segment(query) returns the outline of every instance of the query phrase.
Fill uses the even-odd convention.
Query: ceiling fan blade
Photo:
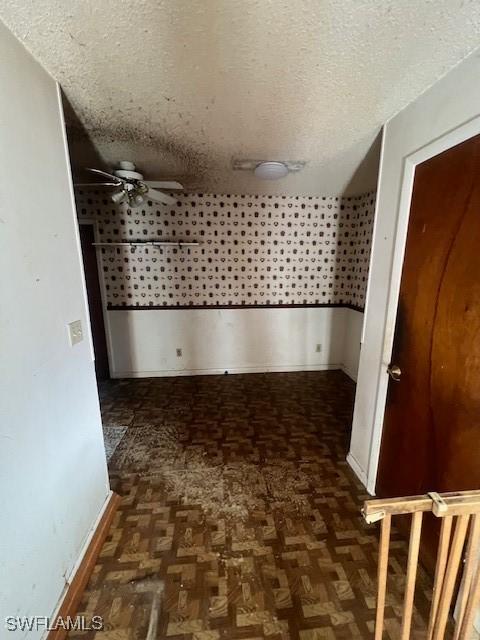
[[[149,187],[162,189],[169,190],[183,190],[184,188],[182,184],[178,182],[174,181],[153,181],[147,180],[143,182],[149,186]]]
[[[94,183],[74,183],[75,188],[76,187],[119,187],[121,183],[115,182],[117,183],[109,182],[96,182]]]
[[[119,185],[124,182],[123,181],[122,179],[114,175],[104,171],[98,169],[92,168],[86,168],[87,171],[94,173],[101,176],[109,179],[115,182],[115,184]]]
[[[174,204],[178,201],[173,197],[169,196],[169,195],[151,188],[149,188],[144,197],[153,201],[165,204]]]

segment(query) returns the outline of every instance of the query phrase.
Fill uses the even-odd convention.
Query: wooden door
[[[94,230],[92,224],[80,224],[79,226],[85,276],[89,308],[92,335],[95,357],[95,367],[97,379],[101,380],[109,378],[109,372],[108,357],[100,286],[98,272],[98,268],[96,250],[92,244],[94,241]]]
[[[480,136],[477,136],[419,165],[416,169],[392,356],[391,361],[401,369],[400,381],[389,383],[376,492],[381,497],[403,496],[433,491],[480,489]]]

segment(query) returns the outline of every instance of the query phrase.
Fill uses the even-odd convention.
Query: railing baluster
[[[385,602],[386,596],[387,576],[391,526],[391,516],[389,514],[382,519],[381,532],[378,557],[378,590],[375,629],[375,640],[381,640],[383,635]]]
[[[408,640],[410,636],[411,623],[413,610],[414,596],[420,544],[421,529],[423,514],[422,512],[416,512],[412,514],[412,519],[410,535],[406,582],[402,623],[401,640]]]
[[[457,622],[455,631],[454,640],[458,640],[462,622],[464,616],[469,594],[471,589],[474,572],[477,561],[479,543],[480,539],[480,514],[475,514],[472,518],[471,527],[465,559],[465,564],[461,588]]]
[[[439,543],[437,553],[437,558],[430,614],[428,632],[427,636],[428,640],[432,639],[434,624],[436,618],[440,596],[444,580],[447,563],[450,541],[452,525],[452,516],[444,516],[442,520]]]
[[[461,626],[459,636],[459,640],[471,640],[473,633],[474,618],[480,603],[480,563],[479,563],[475,577],[472,583],[471,588]]]
[[[457,516],[457,520],[450,553],[441,594],[438,607],[438,613],[434,625],[433,640],[443,640],[444,636],[453,593],[462,555],[465,538],[470,516],[468,515]]]

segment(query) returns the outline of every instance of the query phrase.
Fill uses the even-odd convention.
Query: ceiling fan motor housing
[[[114,175],[120,178],[128,180],[136,180],[143,181],[143,175],[135,170],[135,166],[132,162],[128,161],[119,161],[119,169],[116,169],[113,171]]]
[[[141,181],[143,180],[143,176],[140,172],[126,170],[122,170],[118,169],[120,170],[114,170],[114,175],[120,178],[128,180],[137,180]]]

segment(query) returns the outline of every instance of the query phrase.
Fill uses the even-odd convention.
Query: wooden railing
[[[364,503],[363,514],[368,523],[381,521],[381,530],[378,560],[378,588],[375,633],[375,640],[381,640],[383,636],[390,538],[392,517],[411,513],[411,523],[401,633],[401,640],[410,640],[416,578],[420,547],[423,513],[430,512],[442,519],[437,555],[433,591],[427,636],[428,640],[444,640],[453,597],[463,558],[464,563],[454,636],[454,640],[471,640],[474,636],[474,618],[480,602],[480,491],[443,493],[432,493],[425,495],[384,500],[380,499],[369,500]]]

